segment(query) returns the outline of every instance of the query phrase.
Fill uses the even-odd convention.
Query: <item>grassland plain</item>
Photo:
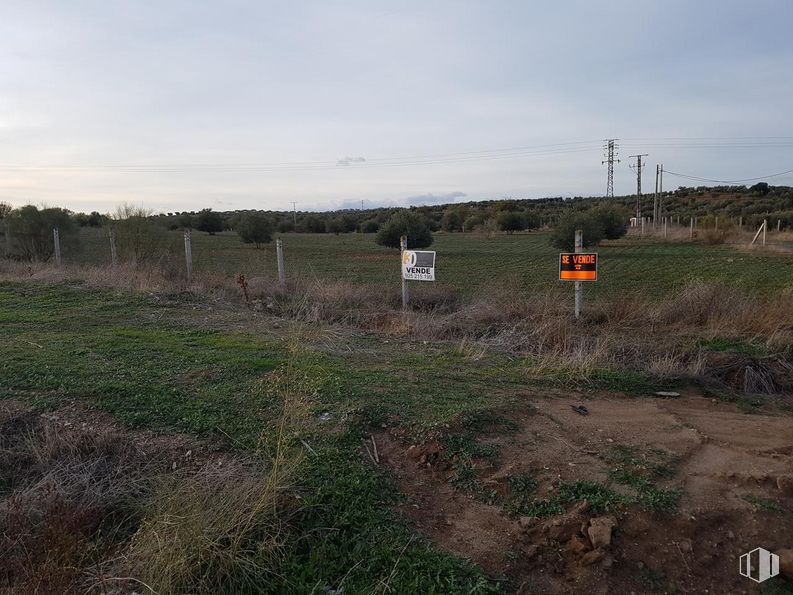
[[[791,285],[793,278],[793,256],[735,249],[733,245],[707,245],[700,242],[665,241],[631,236],[615,241],[607,241],[595,249],[600,255],[598,283],[587,284],[586,292],[590,299],[628,294],[663,297],[693,279],[726,282],[752,292],[772,292]],[[558,250],[550,245],[547,232],[485,235],[478,233],[437,233],[432,247],[438,254],[435,288],[467,293],[486,291],[493,283],[518,287],[528,292],[545,290],[558,284]],[[347,281],[356,284],[392,286],[396,289],[399,284],[399,261],[394,250],[376,245],[372,234],[284,234],[283,238],[288,279]],[[259,249],[241,243],[237,235],[228,231],[214,236],[193,231],[193,253],[196,272],[231,276],[242,273],[249,277],[277,278],[275,247],[271,244]],[[73,258],[82,264],[105,264],[109,262],[109,244],[100,230],[83,228],[80,253]],[[181,232],[170,232],[174,263],[181,267]],[[414,284],[418,292],[426,288]]]
[[[40,410],[54,410],[74,402],[111,413],[128,427],[188,432],[211,437],[232,450],[254,451],[263,428],[277,415],[278,400],[266,390],[268,376],[282,364],[291,332],[258,326],[255,333],[228,332],[212,325],[205,308],[187,298],[163,300],[137,295],[88,290],[77,285],[44,286],[5,284],[0,285],[0,398],[25,402]],[[434,549],[390,515],[390,506],[400,500],[385,474],[364,467],[357,452],[363,425],[382,422],[389,414],[425,427],[442,423],[461,410],[480,408],[487,402],[485,387],[517,385],[518,375],[495,378],[484,362],[470,367],[449,348],[430,349],[424,355],[444,379],[444,384],[416,369],[414,351],[363,337],[333,337],[334,350],[327,350],[323,337],[296,362],[298,373],[312,379],[311,414],[347,421],[341,433],[326,432],[316,423],[303,436],[319,456],[307,459],[298,482],[305,501],[281,565],[261,581],[262,591],[305,593],[332,587],[358,593],[387,588],[397,592],[489,592],[496,587],[470,563]],[[341,357],[339,349],[360,355]]]
[[[310,447],[295,483],[302,504],[291,520],[277,564],[260,577],[257,588],[261,592],[318,592],[343,588],[348,592],[487,592],[518,587],[496,573],[485,573],[467,561],[437,549],[393,513],[394,506],[411,506],[381,466],[367,465],[361,447],[363,437],[394,431],[419,442],[441,435],[449,455],[455,457],[455,474],[448,483],[461,493],[484,494],[473,461],[480,457],[498,459],[499,451],[517,447],[509,436],[516,426],[491,411],[525,407],[527,398],[553,400],[605,389],[645,395],[670,383],[646,374],[608,367],[588,369],[587,378],[554,374],[526,375],[531,359],[493,350],[472,352],[455,342],[431,342],[363,332],[354,328],[290,322],[190,294],[125,293],[93,289],[76,280],[54,285],[12,282],[0,283],[0,400],[22,402],[44,412],[75,403],[110,413],[126,426],[164,432],[187,432],[210,440],[229,452],[254,453],[262,446],[261,437],[279,413],[279,397],[270,389],[286,363],[290,345],[297,341],[303,347],[290,363],[296,376],[306,379],[307,421],[293,436]],[[631,466],[616,479],[632,483],[639,495],[626,498],[592,479],[561,484],[558,499],[542,499],[534,493],[536,482],[530,475],[516,474],[508,479],[520,498],[503,506],[542,515],[559,513],[564,505],[584,499],[622,505],[635,500],[663,510],[676,508],[676,493],[628,476]],[[479,434],[494,425],[507,435],[501,447],[479,441]],[[735,344],[716,338],[703,347],[731,349]],[[559,413],[542,417],[555,427]],[[764,492],[743,503],[766,501]],[[752,410],[759,413],[767,407],[761,403]]]

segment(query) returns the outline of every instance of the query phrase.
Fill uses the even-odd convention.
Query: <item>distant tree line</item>
[[[79,227],[114,228],[121,258],[135,262],[152,259],[168,245],[174,244],[174,237],[164,231],[189,229],[211,234],[235,230],[243,242],[259,247],[271,241],[274,235],[291,233],[372,234],[380,245],[398,247],[400,235],[408,235],[410,248],[432,245],[432,233],[514,233],[553,228],[552,241],[561,248],[571,248],[572,229],[583,228],[585,243],[592,244],[624,234],[630,217],[635,214],[636,196],[627,195],[608,199],[601,197],[554,197],[538,199],[505,199],[403,208],[388,207],[360,210],[347,209],[327,212],[247,210],[220,212],[209,209],[155,214],[147,210],[125,205],[112,214],[76,213],[63,209],[27,206],[15,209],[0,201],[0,254],[22,259],[47,260],[53,253],[52,228],[58,227],[62,243],[76,242]],[[793,188],[760,182],[750,186],[681,187],[661,194],[662,215],[687,222],[692,216],[707,221],[720,217],[743,220],[744,225],[757,226],[766,218],[772,226],[779,219],[784,230],[793,227]],[[642,199],[642,212],[648,216],[652,211],[653,195],[648,193]]]

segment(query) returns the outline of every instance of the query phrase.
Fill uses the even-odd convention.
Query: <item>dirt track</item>
[[[674,399],[639,399],[602,395],[583,401],[590,413],[584,417],[572,410],[569,397],[530,395],[525,407],[504,414],[518,424],[518,432],[509,436],[488,434],[479,440],[498,444],[502,451],[497,466],[477,465],[482,484],[504,490],[507,475],[528,472],[539,480],[538,494],[549,495],[557,482],[586,480],[605,483],[617,491],[622,487],[609,481],[610,462],[606,453],[616,445],[663,451],[675,462],[671,476],[662,480],[662,487],[681,490],[678,511],[668,515],[645,511],[631,505],[618,514],[612,543],[592,554],[586,528],[594,514],[584,505],[575,505],[567,514],[543,520],[509,517],[500,506],[489,505],[449,483],[450,471],[435,454],[438,444],[410,448],[399,435],[381,435],[384,462],[396,472],[401,489],[410,499],[400,510],[416,527],[446,549],[471,558],[495,577],[504,577],[509,590],[526,593],[698,592],[723,593],[756,592],[756,585],[738,574],[738,556],[759,546],[772,551],[793,547],[793,492],[785,480],[793,475],[793,417],[746,414],[732,405],[692,395]],[[770,510],[756,502],[776,502],[782,510]]]

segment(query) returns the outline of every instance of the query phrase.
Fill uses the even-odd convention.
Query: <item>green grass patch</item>
[[[782,513],[785,511],[778,501],[764,498],[752,495],[746,495],[742,498],[761,510],[778,513]]]

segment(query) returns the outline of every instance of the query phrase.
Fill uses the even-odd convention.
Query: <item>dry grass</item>
[[[114,549],[114,533],[123,533],[130,519],[135,517],[134,501],[142,494],[143,480],[151,463],[137,456],[137,450],[126,436],[106,429],[98,432],[53,425],[41,420],[38,415],[20,413],[5,418],[0,435],[0,470],[6,484],[0,507],[0,525],[3,529],[0,539],[0,589],[10,589],[14,592],[67,592],[75,590],[82,579],[82,571]]]
[[[305,411],[305,381],[292,368],[293,356],[284,367],[261,384],[261,390],[271,390],[282,402],[281,414],[262,430],[256,454],[249,460],[216,454],[203,463],[186,464],[177,471],[171,469],[177,451],[183,453],[186,439],[158,439],[154,448],[146,437],[119,430],[108,421],[90,424],[65,422],[69,415],[42,416],[4,403],[0,413],[0,470],[4,485],[0,502],[0,590],[17,593],[105,591],[119,588],[160,593],[252,591],[272,576],[288,534],[287,518],[297,507],[288,494],[291,480],[302,457],[302,447],[293,434]],[[89,412],[71,412],[71,419],[92,420]],[[301,340],[293,340],[292,353],[296,353]]]
[[[692,282],[662,301],[654,301],[639,295],[626,295],[592,304],[582,324],[570,317],[569,295],[560,288],[529,295],[519,287],[488,288],[487,294],[464,296],[444,286],[423,287],[411,296],[411,310],[401,312],[399,294],[395,289],[324,281],[291,282],[285,290],[263,279],[249,278],[250,308],[284,318],[310,323],[346,325],[370,331],[425,340],[455,341],[466,358],[482,358],[486,350],[497,350],[537,358],[537,365],[556,360],[574,376],[581,376],[584,369],[577,362],[581,345],[605,345],[608,355],[596,351],[602,364],[644,372],[659,378],[695,377],[708,371],[691,345],[714,338],[742,340],[788,355],[793,351],[793,324],[789,321],[793,305],[793,291],[767,296],[750,295],[734,287],[718,283]],[[90,287],[111,287],[133,291],[166,292],[187,291],[213,301],[242,305],[243,298],[232,277],[200,275],[189,285],[176,274],[164,274],[159,267],[125,265],[122,275],[105,267],[62,268],[43,265],[0,263],[0,278],[27,278],[45,282],[82,278]],[[762,381],[746,385],[763,387]]]
[[[157,593],[189,592],[200,593],[255,591],[274,571],[288,536],[286,495],[302,456],[302,450],[294,439],[293,432],[305,414],[304,392],[306,388],[293,369],[294,359],[300,350],[301,339],[295,337],[290,345],[290,356],[280,373],[269,376],[270,389],[281,398],[282,410],[273,427],[263,429],[259,440],[258,457],[254,464],[235,463],[206,467],[196,474],[164,476],[157,480],[140,525],[122,554],[115,570],[122,576],[134,578],[135,582]]]

